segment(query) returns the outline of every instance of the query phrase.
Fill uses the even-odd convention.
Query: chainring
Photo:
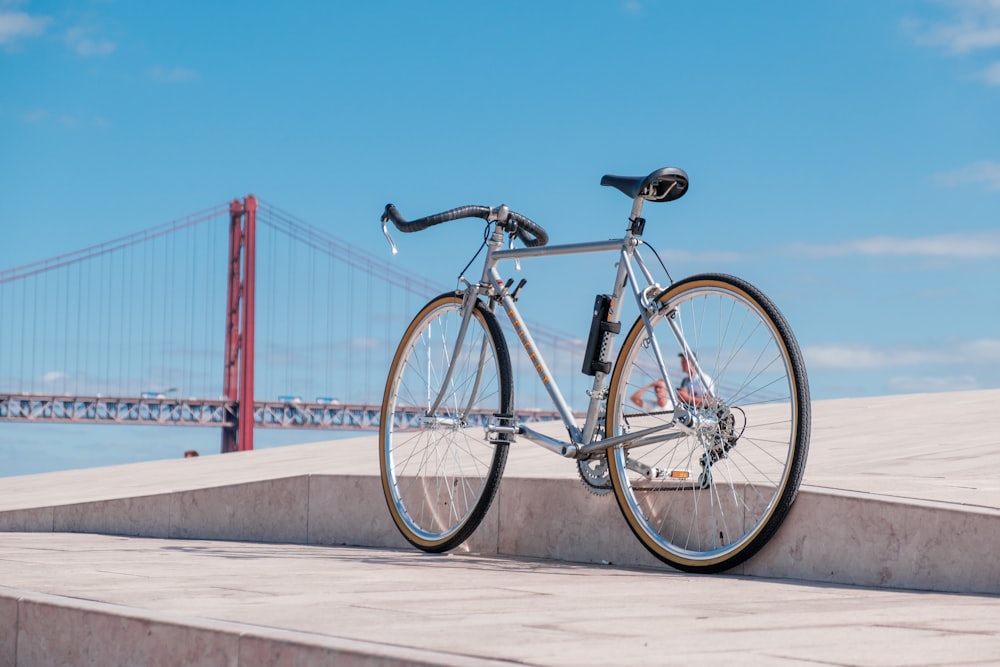
[[[584,460],[578,460],[578,472],[581,479],[588,491],[595,495],[607,495],[612,490],[606,456],[603,455]]]

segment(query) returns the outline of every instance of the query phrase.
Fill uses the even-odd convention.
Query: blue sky
[[[374,253],[388,257],[376,218],[389,200],[411,218],[460,204],[506,204],[545,225],[555,243],[607,238],[620,232],[629,208],[623,195],[597,184],[604,173],[643,175],[660,166],[682,166],[692,178],[689,194],[677,202],[647,206],[647,238],[666,259],[674,276],[718,270],[748,278],[771,296],[789,319],[805,352],[815,398],[1000,387],[1000,2],[996,0],[861,0],[682,3],[654,0],[565,2],[189,3],[0,0],[0,268],[16,266],[124,235],[252,192],[309,222]],[[537,265],[522,303],[528,316],[565,331],[585,332],[594,293],[607,291],[604,266],[584,257]],[[398,265],[449,286],[480,239],[478,224],[397,239]]]

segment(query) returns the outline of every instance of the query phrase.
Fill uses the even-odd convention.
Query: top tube
[[[496,250],[492,253],[492,257],[497,260],[530,257],[578,254],[620,250],[623,246],[623,239],[612,239],[606,241],[577,243],[538,247],[526,247]]]

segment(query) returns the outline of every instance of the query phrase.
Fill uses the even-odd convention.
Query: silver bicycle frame
[[[547,246],[503,249],[503,230],[498,224],[488,242],[482,277],[478,285],[469,285],[468,291],[495,299],[500,303],[569,433],[571,443],[556,440],[522,425],[516,431],[538,444],[569,458],[585,458],[595,452],[620,444],[636,442],[665,430],[674,429],[690,432],[688,426],[676,418],[672,422],[649,429],[594,441],[599,422],[601,402],[606,398],[605,382],[608,374],[600,371],[595,374],[584,425],[580,430],[573,414],[519,312],[496,267],[502,260],[617,251],[619,258],[612,296],[612,308],[609,314],[610,322],[620,322],[620,306],[626,283],[630,286],[648,333],[660,371],[666,383],[668,392],[674,405],[681,404],[652,331],[647,304],[643,302],[644,291],[656,284],[636,250],[641,241],[629,229],[623,238],[604,241]],[[459,337],[460,342],[473,308],[462,306],[465,310]],[[684,350],[688,348],[679,329],[671,322],[673,331]],[[642,274],[645,284],[641,288],[633,266],[633,260]],[[469,307],[475,303],[467,300]]]

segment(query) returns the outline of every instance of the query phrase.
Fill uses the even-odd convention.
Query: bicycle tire
[[[433,415],[427,411],[437,396],[453,355],[462,317],[462,292],[446,293],[431,300],[413,319],[403,336],[390,367],[380,413],[380,465],[383,490],[394,523],[408,541],[421,550],[436,553],[454,549],[474,532],[490,507],[505,466],[509,444],[503,436],[490,443],[484,421],[495,414],[511,415],[514,389],[507,345],[494,314],[477,301],[462,345],[455,358],[455,369],[443,398]]]
[[[668,323],[670,317],[678,325],[699,366],[711,379],[709,396],[701,406],[665,406],[681,414],[684,410],[697,417],[688,432],[673,430],[650,437],[645,442],[611,448],[608,453],[611,484],[620,509],[634,534],[654,556],[682,571],[708,573],[729,570],[757,553],[780,527],[795,500],[805,467],[810,437],[811,410],[807,374],[799,347],[783,315],[763,293],[742,279],[722,274],[699,274],[675,283],[657,297],[655,311],[650,315],[656,346],[650,343],[642,317],[638,318],[623,341],[610,381],[606,416],[608,433],[616,435],[673,421],[674,413],[649,400],[637,408],[631,398],[644,386],[662,376],[652,350],[658,345],[673,380],[681,348]]]

